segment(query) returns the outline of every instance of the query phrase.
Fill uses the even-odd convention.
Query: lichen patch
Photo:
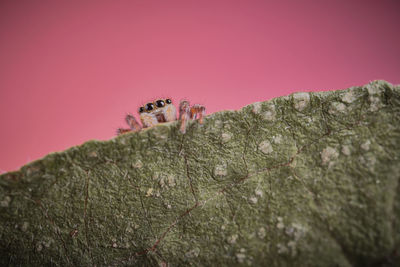
[[[278,229],[283,229],[285,226],[283,222],[283,221],[282,217],[279,217],[277,218],[278,222],[276,226]]]
[[[378,111],[381,105],[381,102],[379,97],[373,96],[369,96],[370,107],[369,110],[373,112]]]
[[[29,223],[27,222],[23,222],[22,226],[21,227],[21,231],[26,232],[29,226]]]
[[[170,187],[174,187],[176,185],[175,181],[175,177],[171,175],[169,175],[167,179],[168,179],[168,186]]]
[[[236,257],[239,263],[243,263],[246,257],[246,255],[242,253],[238,253],[237,252]]]
[[[226,176],[227,174],[227,167],[226,163],[222,163],[222,164],[217,165],[214,170],[214,175],[219,176]]]
[[[357,99],[354,93],[354,90],[350,90],[348,91],[343,95],[341,99],[342,99],[342,101],[349,104],[353,102]]]
[[[173,175],[169,175],[166,177],[161,177],[159,181],[159,183],[161,187],[161,188],[168,187],[174,187],[176,185],[175,178]]]
[[[222,128],[223,124],[224,123],[220,120],[215,120],[214,124],[215,126],[215,128]]]
[[[261,197],[263,197],[263,193],[260,189],[256,189],[255,192],[256,196]]]
[[[379,94],[381,89],[379,87],[372,83],[370,83],[365,86],[365,87],[367,90],[369,94],[370,95],[374,95]]]
[[[37,242],[35,247],[37,252],[41,252],[43,248],[43,244],[42,246],[41,242]]]
[[[350,147],[347,145],[343,145],[341,150],[342,154],[346,155],[344,156],[349,156],[351,153]]]
[[[292,240],[288,242],[287,245],[287,246],[291,252],[291,256],[294,256],[292,257],[296,256],[297,252],[297,243],[294,241]]]
[[[369,170],[373,171],[377,160],[375,156],[372,154],[367,154],[362,156],[361,157],[360,155],[358,159],[360,163],[366,166]]]
[[[369,140],[365,141],[362,145],[361,143],[361,147],[360,145],[361,149],[365,150],[363,151],[368,151],[370,148],[371,142],[372,141]]]
[[[236,256],[237,260],[239,263],[243,263],[246,258],[246,253],[245,255],[246,250],[243,248],[241,248],[240,251],[240,253],[237,253]]]
[[[346,112],[346,105],[342,103],[338,102],[333,102],[330,106],[329,110],[327,111],[331,114],[342,113]]]
[[[261,239],[264,239],[266,235],[266,229],[264,227],[260,227],[257,232],[257,236]]]
[[[282,135],[278,134],[277,135],[273,137],[273,142],[276,144],[281,144],[282,142]]]
[[[227,142],[231,140],[232,136],[232,134],[228,132],[223,132],[225,133],[222,133],[221,137],[223,142]]]
[[[137,160],[136,162],[132,163],[132,167],[139,169],[143,167],[143,164],[141,160]]]
[[[194,258],[199,256],[200,252],[200,248],[197,248],[197,247],[185,253],[185,257],[190,258]]]
[[[116,242],[117,241],[116,238],[114,238],[110,241],[112,241],[112,246],[113,248],[117,248],[118,246]]]
[[[274,151],[273,150],[271,143],[267,140],[265,140],[261,142],[258,146],[259,150],[261,150],[263,153],[268,154]]]
[[[238,238],[238,235],[236,234],[234,234],[229,237],[228,238],[228,243],[233,244],[235,244]]]
[[[153,188],[149,188],[146,193],[146,197],[149,197],[153,196],[153,191],[154,189]]]
[[[269,103],[271,104],[267,105],[267,109],[266,111],[262,113],[262,116],[265,120],[270,121],[274,121],[276,119],[276,115],[275,106],[273,103]]]
[[[166,131],[165,133],[165,128],[161,127],[157,127],[159,128],[155,128],[154,132],[153,132],[156,138],[159,139],[164,140],[168,138]]]
[[[258,201],[257,197],[253,196],[249,198],[250,203],[252,204],[256,204]]]
[[[260,102],[257,102],[253,104],[252,112],[256,114],[259,114],[261,111],[262,107]]]
[[[88,156],[92,158],[94,158],[98,157],[98,155],[96,151],[90,151],[89,153],[88,151]]]
[[[3,207],[8,207],[11,200],[12,199],[8,196],[7,196],[0,202],[0,206]]]
[[[337,158],[338,158],[339,154],[335,148],[327,146],[321,153],[321,154],[322,165],[325,165],[329,163]]]
[[[288,249],[284,244],[280,243],[278,243],[277,246],[278,252],[277,250],[278,254],[284,254],[288,253]]]
[[[299,111],[303,111],[306,108],[310,101],[310,97],[309,93],[308,93],[302,92],[304,93],[297,93],[293,94],[294,105],[295,109]]]

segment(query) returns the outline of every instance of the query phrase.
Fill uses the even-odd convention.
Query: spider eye
[[[140,112],[138,113],[143,113],[144,112],[144,108],[142,107],[140,107],[138,111]]]
[[[171,99],[166,99],[166,103],[169,104],[173,103],[172,102]]]
[[[163,100],[157,100],[156,102],[156,106],[160,108],[165,106],[165,104]]]
[[[146,106],[146,110],[149,111],[153,110],[154,108],[154,104],[152,103],[147,103]]]

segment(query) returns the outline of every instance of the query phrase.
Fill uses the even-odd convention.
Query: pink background
[[[0,171],[13,170],[52,151],[59,151],[92,139],[106,140],[112,138],[117,127],[124,126],[123,116],[128,112],[136,113],[138,106],[158,97],[170,97],[176,102],[183,98],[207,106],[207,113],[228,109],[237,109],[245,105],[298,91],[339,89],[364,84],[376,79],[384,79],[395,84],[400,84],[400,5],[398,0],[356,1],[250,1],[187,0],[181,1],[22,1],[1,0],[0,8]]]

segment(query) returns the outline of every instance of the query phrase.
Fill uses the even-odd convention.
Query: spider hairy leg
[[[201,125],[203,122],[203,118],[205,114],[205,107],[201,105],[196,104],[191,107],[189,102],[185,100],[184,100],[180,102],[179,113],[179,118],[181,122],[180,132],[184,134],[186,131],[187,124],[190,119],[194,119],[198,120]]]
[[[189,102],[184,100],[185,101],[181,101],[179,108],[179,119],[181,122],[180,130],[182,134],[185,134],[186,132],[186,127],[189,120],[191,116],[190,110],[190,106]]]
[[[205,114],[205,107],[201,105],[195,104],[197,105],[193,105],[190,110],[191,116],[191,118],[196,119],[198,120],[200,124],[203,124],[203,118]]]
[[[118,136],[119,135],[124,134],[124,133],[131,132],[131,129],[119,128],[118,128],[116,132]]]
[[[146,128],[154,126],[158,124],[159,123],[157,118],[156,115],[155,115],[151,113],[141,113],[140,116],[141,122],[142,120],[143,128]]]
[[[165,107],[164,114],[165,118],[167,122],[174,121],[176,120],[176,109],[174,105],[170,104]]]
[[[141,130],[142,128],[142,126],[140,125],[132,114],[128,114],[127,116],[126,114],[125,120],[128,125],[130,128],[131,129],[119,128],[117,130],[117,135],[120,135],[129,132],[134,131],[132,132],[137,132]]]
[[[128,125],[132,131],[136,132],[141,130],[142,128],[142,127],[138,122],[135,117],[131,114],[128,114],[125,118],[125,120]]]

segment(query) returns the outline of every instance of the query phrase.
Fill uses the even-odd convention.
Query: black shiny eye
[[[173,103],[172,102],[171,99],[166,99],[166,103],[169,104]]]
[[[160,108],[165,106],[165,104],[163,100],[157,100],[156,102],[156,106]]]
[[[144,108],[142,107],[140,107],[138,111],[140,112],[138,113],[143,113],[144,112]]]
[[[153,110],[154,108],[154,107],[153,103],[147,103],[146,106],[146,110],[149,111]]]

